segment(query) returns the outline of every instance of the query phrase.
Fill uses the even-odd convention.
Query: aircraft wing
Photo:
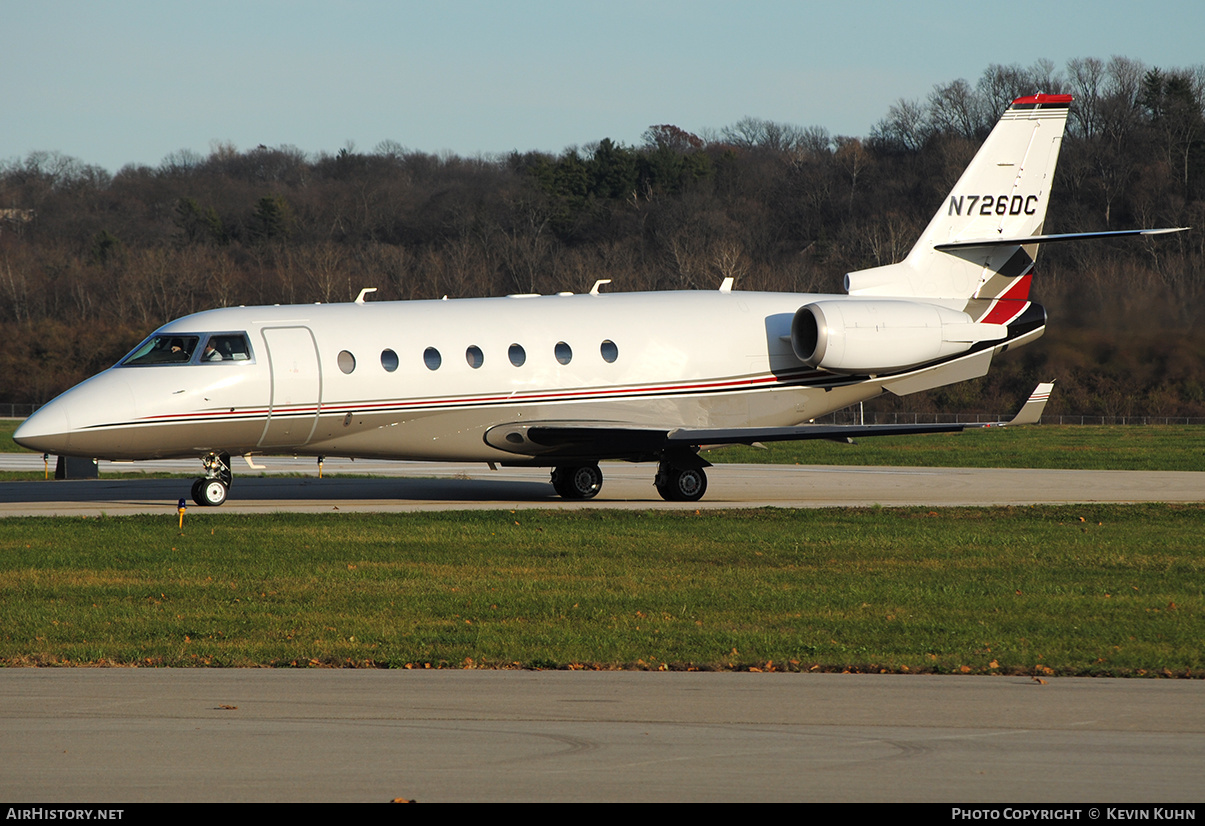
[[[683,428],[672,431],[667,435],[667,443],[672,446],[692,445],[749,444],[762,442],[816,440],[850,441],[855,437],[895,435],[911,435],[931,433],[958,432],[975,425],[963,423],[927,423],[922,424],[860,425],[802,425],[791,427],[712,429],[695,429]]]
[[[499,425],[486,432],[487,443],[512,453],[547,460],[606,459],[650,460],[667,451],[684,451],[707,445],[742,444],[749,445],[761,442],[823,439],[848,442],[857,437],[864,437],[959,432],[972,428],[1032,424],[1039,420],[1054,384],[1043,383],[1038,385],[1016,416],[1006,422],[849,425],[823,425],[809,424],[785,427],[685,428],[664,429],[609,422],[536,422]]]
[[[789,427],[714,429],[677,429],[666,434],[669,445],[751,444],[755,442],[825,439],[845,441],[858,437],[923,434],[927,433],[960,432],[966,429],[1025,425],[1038,423],[1053,388],[1053,382],[1039,384],[1015,416],[1007,422],[856,425],[816,425],[812,424]]]

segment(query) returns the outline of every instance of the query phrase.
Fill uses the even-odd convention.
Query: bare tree
[[[984,100],[965,80],[959,79],[948,84],[935,86],[928,99],[928,111],[930,127],[933,131],[956,134],[971,139],[981,138],[986,134],[988,120],[986,116]]]
[[[1068,62],[1071,92],[1076,102],[1070,113],[1070,127],[1078,135],[1090,141],[1094,139],[1100,129],[1100,112],[1105,76],[1104,62],[1096,58],[1076,58]]]
[[[871,139],[890,147],[915,152],[922,148],[930,135],[932,123],[920,101],[901,99],[889,107],[887,117],[876,124],[872,130]]]

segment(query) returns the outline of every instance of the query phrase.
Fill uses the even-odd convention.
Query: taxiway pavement
[[[163,801],[642,801],[911,801],[1085,804],[1200,802],[1205,758],[1205,683],[1198,680],[1129,680],[762,673],[554,672],[154,669],[0,669],[0,797],[6,804]],[[1092,821],[1084,804],[1078,820]]]
[[[1021,505],[1043,503],[1205,502],[1205,473],[1190,472],[804,466],[727,464],[708,469],[709,487],[706,497],[698,503],[665,503],[652,487],[653,466],[604,462],[604,486],[595,500],[568,502],[554,495],[547,469],[507,468],[492,469],[480,464],[328,460],[320,479],[313,459],[263,458],[256,470],[236,466],[229,501],[218,509],[193,507],[187,479],[124,478],[0,483],[0,516],[174,513],[178,500],[185,497],[189,512],[304,512],[546,508],[683,508],[881,506]],[[101,473],[124,470],[163,471],[188,474],[198,472],[196,461],[128,464],[102,463]],[[40,456],[0,457],[0,469],[42,469]]]

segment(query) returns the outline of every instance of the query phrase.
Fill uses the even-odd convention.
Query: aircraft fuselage
[[[125,363],[105,371],[43,407],[19,433],[23,445],[59,454],[131,460],[205,455],[209,452],[333,455],[357,457],[541,463],[487,443],[489,428],[506,423],[568,421],[639,426],[719,428],[794,425],[881,394],[883,382],[867,377],[840,376],[806,366],[794,354],[789,338],[792,318],[801,305],[834,296],[769,293],[693,291],[639,294],[521,296],[487,299],[247,307],[212,310],[178,319],[157,330],[156,337],[198,342],[186,363]],[[199,349],[208,337],[245,335],[249,351],[239,359],[205,360]]]

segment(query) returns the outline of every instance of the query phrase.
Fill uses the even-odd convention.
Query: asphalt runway
[[[0,483],[0,517],[26,515],[109,515],[174,512],[179,498],[186,498],[190,514],[221,512],[391,512],[495,508],[728,508],[737,507],[920,506],[1106,502],[1205,502],[1205,473],[1184,472],[741,465],[719,465],[708,470],[709,488],[703,501],[695,503],[665,503],[652,487],[654,466],[604,462],[604,486],[595,500],[568,502],[554,495],[547,469],[507,468],[492,470],[483,465],[408,462],[326,461],[321,480],[313,459],[264,458],[254,471],[237,464],[229,501],[216,510],[192,505],[188,479],[131,478]],[[198,462],[162,462],[131,464],[102,463],[101,472],[142,470],[196,473]],[[0,469],[42,470],[41,457],[0,458]]]
[[[1205,786],[1205,681],[1194,680],[891,676],[880,675],[582,672],[412,672],[231,669],[7,669],[0,669],[0,799],[44,803],[168,801],[544,801],[920,801],[1088,804],[1199,802]],[[601,496],[584,504],[555,498],[546,471],[414,463],[326,462],[325,473],[365,475],[317,479],[314,460],[262,459],[263,470],[237,469],[230,501],[219,510],[189,506],[189,520],[209,513],[403,511],[424,509],[601,507],[605,508],[1013,504],[1044,502],[1205,502],[1205,473],[820,467],[725,465],[711,469],[708,497],[698,504],[665,504],[651,487],[652,467],[607,463]],[[135,479],[0,483],[0,515],[171,513],[190,485],[187,479]],[[196,462],[136,466],[192,473]]]

